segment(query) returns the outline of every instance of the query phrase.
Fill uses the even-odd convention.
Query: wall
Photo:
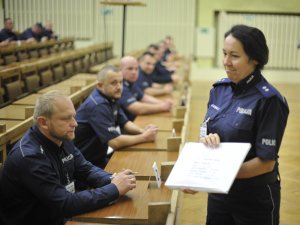
[[[300,14],[300,7],[299,0],[284,0],[286,1],[278,0],[252,0],[249,2],[242,0],[198,0],[198,7],[197,26],[201,28],[206,28],[209,30],[214,30],[216,21],[215,20],[215,12],[220,11],[251,12],[274,13],[291,13]],[[198,57],[198,65],[202,68],[208,68],[213,66],[213,57]],[[215,39],[210,40],[215,43]],[[209,45],[210,43],[206,43]]]

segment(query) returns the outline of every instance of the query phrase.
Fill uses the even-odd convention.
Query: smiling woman
[[[279,225],[280,193],[280,186],[278,162],[278,155],[289,112],[289,108],[285,99],[273,86],[266,81],[261,72],[268,60],[268,49],[264,35],[259,29],[242,25],[236,25],[226,32],[223,49],[224,57],[223,64],[228,77],[215,83],[211,91],[206,115],[201,126],[201,142],[213,147],[217,146],[221,142],[246,142],[251,143],[251,148],[237,175],[228,195],[218,194],[208,194],[207,224],[214,225],[239,225],[244,224]]]

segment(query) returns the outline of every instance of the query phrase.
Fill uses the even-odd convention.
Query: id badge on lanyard
[[[75,188],[74,181],[72,181],[72,182],[65,186],[66,190],[71,193],[75,193]]]
[[[201,125],[200,127],[200,131],[199,134],[200,138],[207,136],[207,126],[209,120],[210,120],[209,116]]]

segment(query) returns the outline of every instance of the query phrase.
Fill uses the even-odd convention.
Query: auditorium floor
[[[266,71],[265,73],[267,78],[286,98],[289,104],[290,112],[288,123],[280,151],[280,167],[282,182],[281,217],[281,225],[300,225],[300,219],[299,213],[300,209],[300,168],[299,164],[300,158],[300,116],[300,71]],[[188,141],[198,141],[199,126],[204,116],[208,95],[212,82],[224,77],[224,73],[222,69],[209,69],[201,70],[197,68],[197,65],[193,64],[191,76],[192,84],[192,93],[189,128]],[[207,193],[200,193],[193,195],[182,194],[180,202],[177,224],[184,225],[201,225],[205,224]]]

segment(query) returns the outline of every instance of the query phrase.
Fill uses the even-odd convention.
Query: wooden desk
[[[61,91],[63,94],[68,95],[72,94],[73,93],[77,91],[72,89],[74,88],[71,88],[71,87],[67,85],[68,86],[57,84],[56,85],[52,85],[48,87],[41,89],[43,90],[38,91],[39,94],[44,94],[50,91],[55,90]],[[81,87],[80,86],[76,86],[76,89],[80,90]]]
[[[159,96],[154,96],[157,98],[162,100],[167,99],[171,99],[173,100],[175,105],[180,105],[181,101],[182,94],[178,91],[174,91],[170,94],[167,94]]]
[[[175,130],[175,131],[180,132],[184,121],[181,119],[174,119],[172,118],[168,119],[164,117],[161,117],[154,115],[152,117],[148,116],[137,116],[134,121],[135,124],[142,128],[148,126],[146,125],[152,124],[156,125],[160,131],[172,131],[173,127]]]
[[[30,114],[26,115],[25,108],[27,107],[24,105],[9,105],[5,107],[0,109],[0,119],[5,120],[23,120],[29,117],[30,117]],[[33,108],[31,108],[31,115],[32,117]]]
[[[69,80],[84,80],[90,82],[96,82],[97,76],[95,74],[83,73],[79,73],[69,78]]]
[[[29,105],[34,106],[38,97],[42,95],[40,94],[31,94],[23,98],[13,102],[12,104],[15,105]]]
[[[76,216],[72,219],[75,221],[90,222],[99,223],[103,223],[134,224],[151,224],[156,225],[165,224],[167,216],[170,210],[170,204],[172,191],[168,189],[162,184],[161,188],[157,188],[155,182],[141,181],[137,181],[137,188],[129,192],[124,196],[119,199],[117,203],[95,211]],[[161,222],[156,220],[161,217]],[[159,212],[154,212],[155,208]]]
[[[143,143],[134,145],[124,148],[124,150],[131,150],[137,151],[135,150],[152,151],[163,151],[167,150],[167,139],[172,136],[172,132],[170,131],[158,131],[156,138],[154,142]],[[121,152],[123,150],[122,148]]]
[[[148,180],[151,176],[151,179],[155,180],[154,172],[152,168],[153,162],[157,163],[159,171],[161,171],[161,162],[176,161],[178,157],[178,152],[156,151],[126,151],[116,151],[111,158],[105,168],[105,170],[111,173],[122,171],[125,167],[126,170],[127,168],[137,172],[139,172],[135,175],[138,180]]]
[[[69,87],[73,86],[78,86],[82,87],[87,85],[89,83],[86,80],[82,79],[67,79],[65,80],[60,82],[56,85],[69,86]]]

